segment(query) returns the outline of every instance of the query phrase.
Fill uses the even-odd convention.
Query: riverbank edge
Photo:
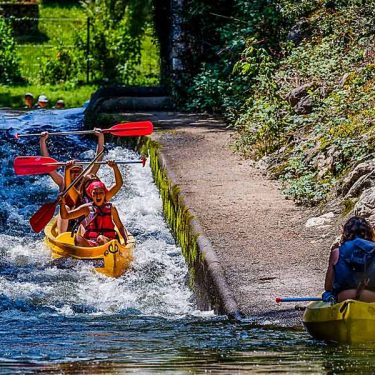
[[[227,283],[222,266],[211,243],[205,234],[200,223],[191,207],[185,194],[180,190],[173,172],[168,166],[168,162],[162,150],[162,146],[156,141],[147,137],[144,141],[150,156],[150,166],[163,203],[163,209],[164,215],[174,235],[176,240],[182,248],[182,252],[188,265],[191,274],[194,291],[196,295],[199,307],[208,310],[213,309],[216,313],[225,314],[230,318],[236,320],[241,319],[242,315],[232,292]]]

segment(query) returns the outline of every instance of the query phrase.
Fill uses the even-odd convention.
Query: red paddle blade
[[[60,166],[55,164],[58,162],[54,159],[49,157],[33,156],[19,156],[14,159],[14,164],[13,164],[16,175],[28,175],[49,173],[57,169]],[[54,164],[56,165],[47,165],[50,163]]]
[[[148,121],[138,122],[122,123],[115,125],[108,129],[104,129],[103,132],[112,134],[118,136],[142,136],[151,134],[153,131],[153,126],[152,122]]]
[[[38,233],[42,230],[44,229],[44,228],[52,218],[55,212],[56,207],[57,205],[57,201],[54,202],[45,204],[35,213],[33,215],[30,219],[30,224],[34,232]]]

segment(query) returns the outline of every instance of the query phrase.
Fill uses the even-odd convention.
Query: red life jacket
[[[85,229],[84,238],[89,239],[96,239],[99,235],[103,235],[109,238],[113,239],[117,238],[117,233],[114,228],[115,228],[115,224],[113,222],[111,213],[112,203],[105,203],[101,208],[93,204],[89,205],[90,213],[85,220],[83,224]]]

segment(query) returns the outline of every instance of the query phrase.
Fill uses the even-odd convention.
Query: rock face
[[[368,161],[358,164],[352,172],[348,174],[341,185],[338,190],[338,195],[348,198],[358,197],[362,191],[371,187],[375,185],[375,159],[373,159]]]
[[[354,215],[363,217],[370,221],[370,222],[374,227],[375,225],[375,186],[364,191],[361,195],[359,200],[355,206],[353,211]]]
[[[297,114],[308,114],[312,112],[313,107],[313,103],[308,93],[308,90],[314,87],[314,83],[308,83],[294,89],[287,95],[286,99],[289,103],[294,109]]]

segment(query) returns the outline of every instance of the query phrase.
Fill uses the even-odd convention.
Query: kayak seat
[[[60,234],[56,237],[56,239],[57,241],[68,244],[74,245],[74,235],[72,238],[71,233],[72,232],[64,232]]]

